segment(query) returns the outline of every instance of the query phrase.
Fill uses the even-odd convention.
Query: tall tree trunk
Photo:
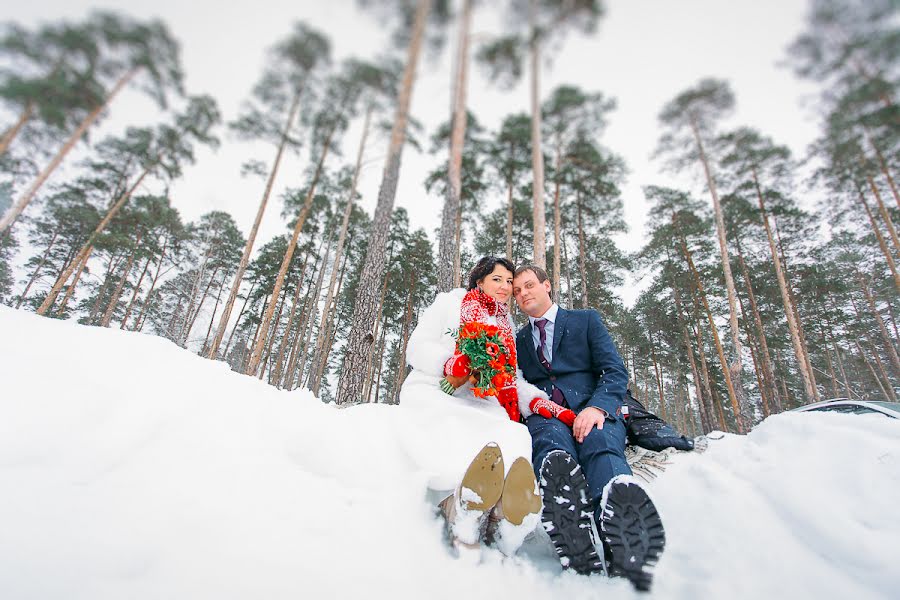
[[[234,283],[224,306],[216,332],[207,354],[207,358],[215,359],[226,330],[246,269],[249,263],[250,256],[266,207],[293,124],[299,110],[302,89],[298,89],[292,101],[274,160],[259,207],[234,278]]]
[[[803,383],[807,402],[817,401],[818,395],[812,375],[809,369],[809,362],[799,334],[799,324],[795,316],[795,311],[773,235],[757,175],[754,168],[753,176],[762,222],[765,229],[773,265],[774,266],[794,352]]]
[[[253,282],[249,291],[248,292],[234,325],[228,339],[223,356],[227,356],[232,340],[244,314],[245,314],[248,302],[254,291],[256,283]]]
[[[782,412],[781,402],[778,396],[777,387],[774,377],[774,368],[769,350],[764,328],[749,273],[744,259],[739,235],[735,235],[735,239],[739,262],[748,295],[759,342],[761,364],[764,380],[768,389],[769,395],[773,402],[774,411],[778,413]],[[769,407],[764,402],[767,417],[769,413]]]
[[[566,269],[565,269],[567,285],[566,302],[566,307],[570,309],[573,308],[572,299],[571,265],[568,255],[566,239],[566,236],[562,236],[560,241],[563,254],[563,260],[566,265]]]
[[[753,366],[754,373],[760,393],[762,407],[763,417],[768,417],[771,413],[770,409],[769,392],[759,356],[759,350],[754,340],[755,337],[752,331],[747,318],[745,306],[743,299],[739,297],[739,305],[741,312],[741,316],[744,322],[744,327]],[[752,411],[748,410],[747,416],[752,424]]]
[[[334,322],[337,302],[337,296],[342,288],[346,267],[347,259],[346,254],[340,269],[340,275],[338,280],[334,298],[330,305],[326,303],[323,309],[323,315],[325,315],[325,323],[324,327],[325,333],[323,337],[325,341],[319,351],[316,365],[315,382],[311,388],[314,394],[318,397],[321,384],[331,351],[335,334]]]
[[[437,267],[438,291],[445,292],[460,286],[460,252],[458,232],[461,197],[461,167],[467,120],[467,78],[468,72],[470,32],[472,12],[472,0],[463,0],[460,16],[455,70],[453,74],[451,112],[452,129],[450,138],[447,193],[443,208],[439,240]]]
[[[38,264],[33,272],[20,296],[15,308],[19,309],[23,303],[29,292],[31,287],[37,278],[44,265],[45,265],[49,254],[54,245],[60,231],[55,230],[47,247],[42,255]]]
[[[145,178],[155,166],[155,163],[145,169],[135,181],[133,185],[122,194],[109,210],[91,234],[74,261],[69,266],[52,289],[37,312],[40,315],[44,315],[54,303],[59,292],[70,276],[76,265],[82,261],[86,260],[96,240],[122,208]]]
[[[124,330],[131,315],[136,299],[139,294],[143,280],[148,270],[153,258],[151,254],[147,259],[135,286],[120,325],[120,329]]]
[[[881,171],[886,180],[887,180],[898,208],[900,208],[900,193],[887,165],[886,161],[879,147],[875,144],[867,129],[866,132],[866,137],[874,151],[878,160]]]
[[[562,167],[561,148],[561,140],[557,136],[556,149],[556,173],[554,177],[554,240],[553,263],[553,275],[552,284],[554,301],[559,303],[560,299],[560,279],[561,264],[560,241],[561,218],[560,201],[561,185],[559,179],[559,173]]]
[[[287,346],[291,340],[292,335],[297,336],[294,332],[294,321],[297,307],[299,303],[299,299],[302,286],[302,282],[298,280],[296,283],[290,311],[287,320],[286,328],[280,344],[274,367],[270,375],[270,384],[274,384],[280,390],[282,386],[283,366],[283,361]]]
[[[281,297],[274,318],[274,327],[270,328],[271,330],[268,341],[265,345],[265,353],[260,366],[258,369],[258,379],[263,380],[268,362],[269,357],[271,356],[271,350],[278,332],[278,328],[283,310],[284,305],[287,299],[287,289],[285,288],[281,294]]]
[[[88,129],[106,108],[119,92],[133,77],[139,71],[140,67],[135,67],[130,70],[119,79],[105,99],[104,103],[98,106],[82,120],[78,127],[56,154],[51,161],[39,174],[14,205],[9,208],[0,220],[0,232],[5,232],[33,199],[37,192],[74,146],[83,136]],[[39,312],[42,316],[45,312]]]
[[[376,326],[373,335],[374,340],[378,340],[379,330],[383,324],[382,318],[384,301],[386,296],[386,291],[390,278],[390,273],[388,273],[384,280],[376,313]],[[371,391],[373,360],[373,351],[377,344],[373,344],[370,348],[370,352],[365,366],[366,372],[365,384],[362,398],[364,402],[368,403]]]
[[[103,282],[88,316],[88,323],[95,325],[100,324],[96,319],[99,312],[108,287],[112,279],[112,275],[118,268],[122,260],[121,256],[114,255],[110,257],[108,269],[104,277]]]
[[[581,197],[579,193],[576,198],[578,229],[579,251],[579,268],[581,277],[582,299],[582,308],[586,310],[589,306],[586,265],[586,247],[582,209]]]
[[[134,331],[139,331],[143,324],[146,313],[149,308],[152,296],[161,273],[162,267],[170,239],[168,235],[163,245],[162,250],[152,282],[149,290],[142,305],[141,310],[132,329]]]
[[[132,269],[134,260],[141,242],[142,235],[139,230],[135,244],[127,260],[121,276],[113,293],[109,303],[100,323],[101,327],[109,327],[111,320],[120,298],[125,284]]]
[[[321,264],[317,278],[315,287],[312,293],[313,303],[311,307],[311,313],[309,318],[310,326],[303,346],[304,350],[299,368],[298,387],[306,370],[306,363],[308,359],[314,358],[314,354],[307,351],[311,343],[311,336],[317,320],[318,320],[318,304],[323,285],[325,271],[328,267],[333,238],[329,237],[324,257]],[[319,330],[320,335],[322,329],[320,325]]]
[[[290,344],[291,349],[286,369],[282,368],[280,375],[282,379],[275,385],[280,389],[288,386],[292,380],[292,375],[294,371],[300,339],[302,338],[302,330],[305,324],[310,298],[309,290],[307,287],[307,297],[304,299],[301,317],[294,328],[294,320],[293,315],[289,322],[289,331],[293,328],[293,340]],[[311,254],[308,250],[304,255],[304,259],[297,280],[297,287],[298,291],[295,302],[299,307],[299,290],[303,288],[303,283]],[[321,243],[316,253],[320,253],[321,249]],[[292,315],[296,313],[292,309]]]
[[[407,373],[407,367],[406,363],[407,349],[411,326],[413,313],[413,304],[415,287],[413,274],[411,272],[408,277],[409,281],[407,301],[403,325],[401,331],[401,336],[399,350],[400,354],[398,362],[397,376],[394,384],[391,403],[399,403],[399,392],[406,377]]]
[[[672,283],[676,312],[676,318],[678,326],[681,331],[692,374],[695,389],[695,393],[698,401],[699,412],[703,433],[709,432],[710,428],[708,423],[704,423],[703,396],[701,388],[700,377],[698,372],[692,344],[685,323],[685,317],[678,287],[673,277]]]
[[[267,295],[262,302],[259,317],[259,322],[255,327],[251,342],[244,352],[240,372],[246,373],[246,366],[250,358],[249,350],[255,346],[258,336],[263,313],[270,297]]]
[[[663,420],[667,420],[667,416],[666,405],[664,395],[662,376],[661,370],[656,356],[655,347],[655,342],[651,333],[650,340],[651,359],[653,364],[659,397],[659,415]]]
[[[262,356],[263,348],[270,325],[278,296],[279,297],[299,239],[300,234],[311,209],[316,188],[322,173],[324,166],[339,119],[336,117],[326,136],[320,156],[305,198],[304,204],[299,213],[287,248],[273,286],[270,303],[266,310],[261,326],[263,332],[252,353],[248,368],[248,374],[255,374]],[[338,118],[342,114],[346,98],[340,103],[341,109]]]
[[[513,245],[512,241],[513,235],[513,186],[511,182],[508,182],[507,189],[507,209],[506,232],[506,257],[510,260],[517,262],[518,257],[513,257]]]
[[[881,197],[880,192],[871,175],[866,174],[866,177],[873,194],[876,199],[879,213],[887,228],[895,250],[896,252],[900,253],[900,241],[889,212],[886,207]]]
[[[191,315],[181,339],[181,345],[186,347],[189,336],[201,311],[203,305],[208,296],[213,283],[220,268],[218,264],[214,269],[196,307],[193,311]],[[189,309],[192,307],[189,303]]]
[[[323,311],[323,321],[329,314],[329,308],[334,300],[336,291],[336,284],[339,268],[344,258],[344,248],[349,228],[349,223],[353,207],[367,139],[370,125],[373,108],[370,104],[366,112],[350,189],[335,250],[335,256],[329,281],[328,290]],[[322,352],[322,347],[325,341],[321,335],[317,337],[315,355],[320,358]],[[318,394],[317,386],[313,393]]]
[[[868,285],[862,276],[858,275],[858,280],[868,303],[871,313],[879,328],[885,348],[890,359],[896,375],[900,378],[900,358],[894,346],[886,326],[877,308],[874,297]]]
[[[734,359],[730,367],[730,375],[735,400],[739,406],[743,406],[745,402],[745,395],[741,384],[742,364],[742,349],[739,332],[737,301],[737,295],[731,268],[727,242],[723,211],[720,202],[715,182],[696,122],[692,118],[691,125],[699,155],[704,171],[709,191],[712,198],[721,261],[726,286],[729,309],[729,321],[734,353]],[[743,434],[744,428],[740,412],[736,415],[738,432]]]
[[[806,341],[805,332],[800,316],[799,307],[799,303],[793,292],[792,281],[786,254],[780,235],[780,231],[775,220],[775,230],[777,245],[787,284],[787,290],[789,299],[794,312],[794,317],[797,327],[800,342],[806,362],[806,366],[810,377],[816,401],[820,399],[814,371],[810,357],[809,347]]]
[[[893,277],[896,288],[900,292],[900,274],[897,269],[894,259],[889,249],[879,228],[872,212],[866,200],[861,188],[857,188],[859,202],[863,207],[868,217],[871,226]]]
[[[736,422],[736,429],[738,433],[743,433],[743,429],[740,406],[729,368],[707,298],[703,284],[698,272],[694,265],[691,254],[687,247],[685,239],[680,237],[681,249],[694,280],[694,286],[703,305],[708,319],[708,323],[722,368]]]
[[[57,316],[62,316],[69,302],[73,296],[84,270],[85,269],[93,251],[93,246],[91,246],[85,254],[83,259],[79,265],[71,282],[68,286],[61,302],[56,312]]]
[[[28,101],[19,116],[16,122],[5,132],[0,140],[0,156],[2,156],[7,152],[10,145],[20,132],[21,130],[31,117],[34,110],[34,102]]]
[[[341,372],[336,400],[339,405],[361,402],[365,370],[373,341],[372,330],[376,322],[377,294],[385,274],[385,252],[398,182],[402,152],[406,137],[407,122],[414,81],[427,19],[433,0],[419,0],[412,29],[406,65],[400,89],[388,153],[372,225],[370,241],[362,269],[352,321],[347,341],[343,367]]]
[[[529,24],[530,76],[531,130],[533,181],[533,264],[546,269],[546,235],[544,189],[544,167],[541,134],[540,75],[540,64],[541,54],[539,26],[537,22],[538,0],[529,0]]]
[[[840,396],[839,383],[834,370],[833,361],[831,357],[831,353],[828,348],[824,335],[822,337],[822,347],[831,382],[832,392],[832,397],[837,398]]]
[[[223,290],[228,278],[227,272],[223,277],[222,281],[219,286],[213,311],[204,340],[203,345],[199,354],[202,356],[205,354],[209,340],[211,334],[216,312],[217,312]]]

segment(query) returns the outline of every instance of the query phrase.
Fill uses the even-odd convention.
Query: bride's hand
[[[466,383],[467,381],[475,385],[477,381],[473,373],[468,375],[462,376],[445,375],[445,379],[456,389],[457,389]]]

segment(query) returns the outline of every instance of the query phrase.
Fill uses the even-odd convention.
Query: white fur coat
[[[468,383],[459,388],[452,396],[443,392],[439,386],[444,364],[455,350],[455,340],[449,333],[459,327],[461,302],[466,291],[458,289],[438,295],[433,304],[424,310],[410,338],[407,351],[408,362],[412,369],[400,391],[400,406],[404,431],[400,435],[406,442],[414,463],[428,474],[432,489],[453,489],[475,455],[487,442],[495,442],[500,446],[507,470],[517,456],[531,457],[531,441],[526,427],[510,420],[506,412],[493,397],[481,398],[474,396]],[[528,405],[534,397],[547,397],[542,391],[525,381],[517,369],[517,388],[520,409],[524,417],[531,414]]]

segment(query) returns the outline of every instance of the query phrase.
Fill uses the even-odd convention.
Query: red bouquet
[[[451,331],[451,335],[457,339],[457,352],[462,355],[462,360],[467,368],[477,379],[477,383],[473,388],[473,392],[477,397],[499,396],[499,390],[514,385],[516,360],[515,349],[505,342],[498,327],[474,321],[465,324],[456,331]]]

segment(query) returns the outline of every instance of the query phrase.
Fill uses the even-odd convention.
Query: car
[[[853,414],[878,414],[886,416],[890,418],[900,418],[900,403],[876,400],[851,400],[844,398],[838,398],[836,399],[826,400],[814,403],[794,409],[795,412],[833,412]]]

